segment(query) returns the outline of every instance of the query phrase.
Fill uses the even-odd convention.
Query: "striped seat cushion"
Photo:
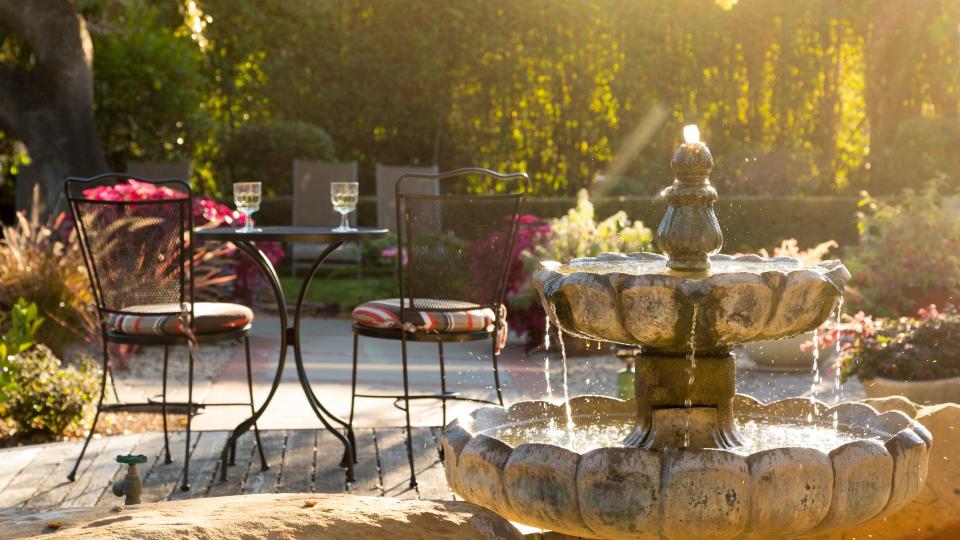
[[[366,302],[356,307],[351,314],[355,325],[383,329],[397,329],[404,328],[409,332],[427,332],[448,333],[485,331],[492,332],[496,321],[496,315],[493,309],[480,307],[472,303],[446,300],[432,300],[421,299],[417,302],[437,308],[454,309],[458,311],[439,311],[428,309],[405,309],[404,314],[406,321],[400,319],[401,299],[394,298]],[[506,308],[501,305],[501,325],[500,340],[504,341],[506,337]]]
[[[138,315],[118,314],[109,314],[107,321],[108,329],[117,333],[136,335],[188,335],[179,315],[161,314],[152,315],[151,313],[176,312],[180,309],[175,304],[133,305],[124,309]],[[215,334],[246,327],[253,322],[253,313],[251,309],[243,305],[228,303],[196,302],[194,306],[194,316],[192,326],[192,334]]]

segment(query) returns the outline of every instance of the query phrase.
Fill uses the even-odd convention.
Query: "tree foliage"
[[[572,195],[607,173],[615,156],[630,162],[621,182],[609,180],[611,194],[650,194],[662,187],[670,175],[667,164],[683,124],[697,122],[719,161],[712,177],[726,194],[851,194],[865,188],[878,196],[921,184],[934,174],[945,174],[952,185],[960,185],[960,174],[944,140],[957,132],[960,0],[804,0],[564,0],[326,0],[200,0],[158,4],[137,0],[90,0],[86,13],[98,15],[92,31],[97,49],[97,89],[98,124],[112,160],[139,154],[157,158],[183,153],[192,156],[206,187],[231,177],[223,148],[245,123],[292,120],[318,125],[331,135],[340,159],[358,159],[364,176],[378,163],[436,164],[442,169],[465,165],[527,170],[540,193]],[[668,119],[637,154],[622,149],[655,104],[671,111]],[[8,56],[18,51],[9,39],[5,45]]]

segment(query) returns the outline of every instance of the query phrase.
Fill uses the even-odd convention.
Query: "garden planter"
[[[949,402],[960,403],[960,377],[921,381],[902,381],[877,377],[873,380],[863,381],[864,390],[868,398],[874,398],[895,395],[904,396],[916,403],[927,404],[945,403]]]
[[[813,332],[806,332],[795,336],[779,340],[762,341],[744,344],[741,349],[756,365],[758,369],[766,371],[799,372],[811,371],[813,367],[813,355],[811,350],[801,350],[801,345],[813,340]],[[820,348],[819,360],[822,367],[831,360],[834,350],[830,348]]]

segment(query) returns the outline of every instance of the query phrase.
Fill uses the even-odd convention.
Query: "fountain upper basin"
[[[930,434],[921,426],[900,412],[880,413],[864,404],[846,403],[829,408],[820,402],[797,398],[766,404],[739,394],[734,400],[737,419],[779,423],[819,424],[829,431],[834,420],[840,429],[855,428],[860,438],[827,450],[798,445],[745,453],[719,449],[672,449],[656,450],[610,446],[579,452],[537,440],[508,444],[494,434],[502,427],[553,419],[562,427],[565,421],[564,406],[542,401],[519,402],[509,407],[486,406],[449,424],[444,431],[445,470],[450,487],[465,499],[488,508],[512,520],[576,536],[591,538],[781,538],[850,526],[904,507],[925,483]],[[632,417],[636,403],[598,396],[582,396],[570,399],[572,418],[582,425]]]
[[[667,257],[652,253],[604,253],[597,257],[576,259],[566,264],[552,261],[543,262],[533,278],[551,321],[568,333],[582,338],[642,346],[652,351],[685,352],[689,350],[694,310],[696,305],[695,349],[699,351],[723,351],[745,342],[784,338],[815,329],[827,319],[836,307],[849,273],[840,261],[827,261],[814,265],[805,265],[793,258],[765,258],[753,255],[737,257],[714,255],[710,257],[711,269],[701,272],[681,272],[667,268]]]

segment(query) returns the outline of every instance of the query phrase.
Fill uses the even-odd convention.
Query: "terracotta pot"
[[[949,402],[960,403],[960,377],[922,381],[902,381],[878,377],[874,379],[863,382],[865,394],[870,398],[898,395],[906,397],[915,403],[928,404],[945,403]]]
[[[780,340],[771,340],[749,343],[742,346],[742,350],[756,365],[758,369],[766,371],[802,372],[811,371],[813,366],[813,356],[811,350],[801,350],[801,345],[812,340],[814,332],[808,332]],[[819,357],[821,367],[830,362],[835,351],[831,348],[821,348]]]

